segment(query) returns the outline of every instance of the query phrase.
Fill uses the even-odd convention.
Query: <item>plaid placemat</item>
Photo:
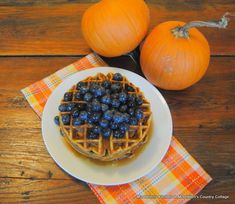
[[[115,186],[104,186],[89,184],[90,187],[101,203],[115,203],[122,204],[133,203],[137,204],[142,203],[185,203],[191,199],[211,181],[211,178],[184,148],[177,140],[174,136],[171,143],[171,144],[167,153],[161,163],[151,172],[147,175],[133,182],[126,184]],[[81,70],[99,66],[107,66],[100,57],[93,53],[92,53],[72,64],[37,82],[23,89],[22,92],[32,108],[40,118],[43,111],[43,108],[48,98],[54,89],[67,77]]]

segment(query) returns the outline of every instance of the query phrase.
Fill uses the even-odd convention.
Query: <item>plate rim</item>
[[[142,76],[132,71],[117,67],[103,66],[102,67],[98,67],[90,68],[76,72],[67,77],[56,87],[48,98],[43,110],[41,118],[41,132],[43,139],[43,141],[50,156],[54,161],[60,168],[71,176],[76,179],[78,179],[89,184],[102,185],[107,186],[111,186],[120,185],[132,182],[139,179],[144,176],[148,174],[155,169],[158,164],[160,164],[160,163],[166,154],[170,146],[171,140],[172,140],[173,130],[173,124],[172,115],[169,107],[165,99],[158,89],[146,79]],[[145,82],[149,84],[154,92],[159,98],[161,102],[166,109],[169,114],[168,113],[169,119],[169,123],[171,135],[168,142],[167,147],[162,155],[159,160],[159,162],[156,162],[152,167],[145,171],[146,172],[142,175],[138,176],[133,179],[128,179],[127,181],[121,182],[104,183],[88,180],[86,178],[82,178],[79,176],[75,175],[69,170],[63,167],[63,163],[62,165],[61,162],[58,162],[54,155],[49,148],[47,142],[43,133],[44,128],[45,128],[43,124],[44,124],[45,116],[45,111],[49,101],[53,94],[56,90],[63,86],[63,84],[70,80],[76,75],[82,72],[85,72],[94,71],[94,73],[97,73],[96,70],[100,69],[99,73],[100,71],[102,74],[102,69],[116,69],[121,70],[125,72],[129,72],[129,74],[136,75],[141,78],[145,80]],[[92,72],[91,75],[93,74]]]

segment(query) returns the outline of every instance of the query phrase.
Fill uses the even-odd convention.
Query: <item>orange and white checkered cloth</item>
[[[126,184],[115,186],[104,186],[89,184],[90,187],[101,203],[116,204],[114,203],[120,204],[163,203],[171,203],[175,204],[180,203],[185,203],[194,197],[199,192],[211,181],[211,178],[177,140],[174,136],[171,143],[171,144],[167,153],[159,165],[151,172],[147,175],[133,182]],[[40,117],[47,100],[50,95],[57,86],[67,77],[81,70],[94,67],[106,65],[100,57],[93,53],[92,53],[74,63],[39,81],[23,89],[22,92],[32,108],[37,114]]]

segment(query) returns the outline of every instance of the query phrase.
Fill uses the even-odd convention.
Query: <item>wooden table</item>
[[[0,2],[0,203],[98,203],[97,199],[86,184],[71,177],[60,169],[51,158],[46,149],[41,136],[40,121],[23,97],[19,90],[38,80],[69,64],[90,52],[85,42],[82,38],[80,27],[81,14],[95,1],[89,0],[62,0],[40,1],[26,0],[22,1],[4,0]],[[212,55],[210,65],[206,75],[198,84],[184,91],[174,92],[160,90],[170,107],[173,116],[174,126],[174,133],[180,141],[214,179],[200,194],[207,195],[226,195],[230,196],[226,203],[235,203],[235,107],[235,21],[231,22],[227,30],[208,29],[204,28],[200,29],[207,37],[211,46]],[[219,19],[227,10],[235,14],[235,4],[233,0],[195,1],[171,0],[147,0],[151,10],[151,28],[158,23],[168,20],[181,20],[185,21],[196,20]],[[109,60],[111,65],[122,67],[129,67],[135,71],[139,69],[126,57]],[[208,203],[212,200],[197,200],[190,203]],[[215,203],[225,203],[225,200],[214,200]]]

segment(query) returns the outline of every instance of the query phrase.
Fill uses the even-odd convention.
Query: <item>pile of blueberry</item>
[[[76,87],[77,91],[73,96],[73,92],[66,92],[63,99],[66,103],[61,104],[58,108],[60,112],[68,112],[63,114],[61,119],[64,125],[69,125],[71,121],[74,126],[78,126],[89,123],[92,127],[88,129],[87,137],[90,139],[94,139],[98,138],[100,133],[102,134],[103,138],[109,138],[112,133],[114,138],[123,138],[130,125],[137,125],[138,123],[144,116],[143,112],[140,107],[143,103],[143,99],[142,96],[137,95],[133,92],[135,91],[132,86],[127,85],[123,86],[121,82],[123,80],[123,76],[119,73],[114,73],[112,80],[113,81],[105,80],[101,83],[92,82],[88,84],[85,82],[79,82]],[[59,126],[59,118],[57,115],[55,118],[55,123]],[[73,98],[79,101],[79,103],[72,102]]]

